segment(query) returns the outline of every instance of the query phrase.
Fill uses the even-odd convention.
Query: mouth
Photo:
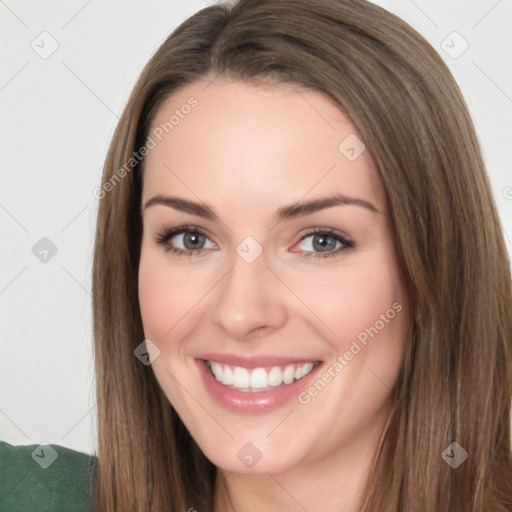
[[[318,360],[266,354],[253,355],[243,355],[213,352],[200,354],[195,360],[206,393],[216,404],[227,410],[237,414],[254,415],[270,413],[298,399],[299,394],[316,379],[323,365],[323,360]]]
[[[201,360],[207,370],[219,383],[228,388],[239,392],[252,393],[267,392],[278,388],[285,387],[301,380],[313,371],[315,367],[319,365],[319,361],[296,362],[287,364],[253,368],[249,368],[231,365],[211,360]]]

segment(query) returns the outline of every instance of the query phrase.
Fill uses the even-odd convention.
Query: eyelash
[[[355,247],[355,243],[344,236],[342,233],[330,228],[314,228],[301,237],[299,241],[300,242],[309,237],[316,234],[321,234],[329,236],[342,243],[343,247],[334,250],[330,252],[322,253],[316,253],[313,251],[295,251],[293,252],[305,253],[301,256],[307,259],[320,259],[337,256],[343,251]],[[163,245],[175,236],[184,233],[190,233],[199,234],[208,237],[205,231],[198,227],[194,226],[181,226],[181,227],[165,230],[158,234],[154,241],[158,244]],[[165,250],[173,255],[191,257],[200,255],[209,249],[185,250],[167,246]]]

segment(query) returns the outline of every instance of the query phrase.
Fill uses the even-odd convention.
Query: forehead
[[[354,126],[334,102],[321,92],[303,89],[291,84],[259,85],[227,79],[216,79],[212,83],[198,82],[178,90],[163,103],[153,121],[149,134],[155,144],[145,158],[143,201],[156,194],[179,194],[194,200],[200,199],[213,205],[233,205],[244,209],[278,206],[282,204],[337,192],[372,201],[381,211],[385,211],[385,199],[380,181],[371,158]]]

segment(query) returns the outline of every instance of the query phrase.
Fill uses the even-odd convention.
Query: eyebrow
[[[305,202],[299,202],[279,208],[274,216],[274,222],[279,222],[311,214],[324,209],[341,205],[353,205],[362,207],[376,213],[382,213],[370,202],[362,199],[350,197],[340,194],[325,197]],[[216,221],[220,219],[211,207],[203,203],[200,203],[173,196],[156,195],[147,201],[143,208],[143,212],[154,205],[163,205],[187,213],[199,216],[207,219]]]

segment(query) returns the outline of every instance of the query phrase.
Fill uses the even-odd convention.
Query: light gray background
[[[15,444],[52,443],[91,453],[95,450],[95,397],[92,354],[91,267],[97,202],[92,192],[99,184],[104,159],[119,116],[143,66],[174,27],[207,3],[168,0],[134,1],[62,1],[47,2],[0,0],[0,46],[3,50],[0,74],[0,130],[1,156],[0,221],[3,233],[0,248],[0,439]],[[510,63],[512,51],[512,2],[508,0],[437,0],[378,0],[378,4],[400,16],[424,35],[448,63],[466,98],[480,138],[507,239],[508,249],[512,253],[512,174],[510,170],[510,149],[512,141],[512,75]],[[43,263],[31,250],[42,237],[50,238],[58,252]],[[44,59],[52,44],[59,44],[55,52]],[[464,39],[470,47],[455,59],[464,47]]]

